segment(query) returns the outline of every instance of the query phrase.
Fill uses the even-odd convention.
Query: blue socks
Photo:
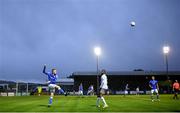
[[[53,100],[53,97],[50,97],[49,100],[49,105],[51,105]]]
[[[59,89],[59,94],[62,94],[60,93],[65,94],[64,90],[63,89]]]

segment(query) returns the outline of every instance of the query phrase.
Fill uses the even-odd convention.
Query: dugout
[[[156,80],[160,81],[159,82],[160,88],[160,92],[163,93],[171,93],[171,88],[173,81],[177,79],[178,80],[180,81],[180,71],[169,71],[168,75],[163,71],[108,71],[107,73],[109,90],[113,93],[111,94],[115,94],[116,91],[124,91],[126,83],[127,84],[129,84],[129,89],[132,91],[139,87],[141,91],[145,91],[150,90],[149,85],[149,81],[151,78],[151,76],[155,76]],[[85,92],[86,92],[88,88],[91,84],[95,87],[94,88],[96,92],[97,84],[97,73],[95,72],[74,72],[71,77],[74,78],[74,90],[77,91],[80,84],[81,83],[83,84],[83,88]]]

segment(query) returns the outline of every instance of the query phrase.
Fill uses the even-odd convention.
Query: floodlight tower
[[[96,60],[97,74],[97,96],[99,93],[99,57],[101,54],[101,48],[99,47],[95,47],[94,50],[94,52],[96,56]]]

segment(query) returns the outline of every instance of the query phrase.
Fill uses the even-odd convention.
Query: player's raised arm
[[[56,81],[58,79],[58,75],[55,75]]]
[[[46,65],[44,65],[43,72],[44,74],[48,75],[48,73],[46,71]]]

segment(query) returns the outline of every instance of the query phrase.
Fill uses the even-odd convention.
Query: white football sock
[[[107,104],[105,100],[104,97],[101,97],[102,101],[103,101],[104,105],[108,105]]]

